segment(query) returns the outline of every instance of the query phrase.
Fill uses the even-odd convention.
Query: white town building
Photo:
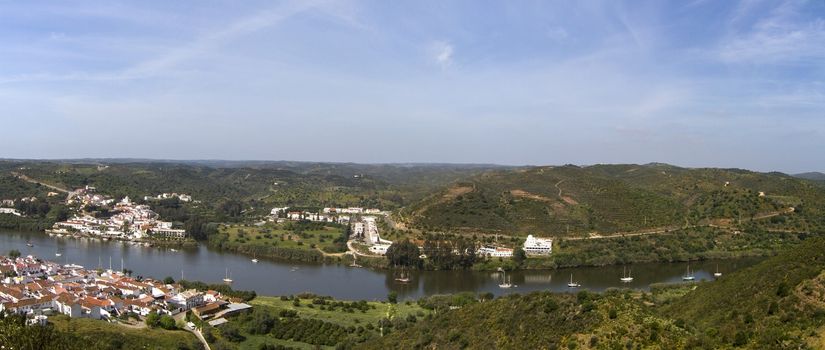
[[[513,255],[513,249],[508,248],[494,247],[485,247],[478,248],[477,255],[481,256],[494,257],[511,258]]]
[[[526,254],[531,255],[548,255],[552,253],[552,239],[537,238],[529,234],[524,243],[523,248]]]

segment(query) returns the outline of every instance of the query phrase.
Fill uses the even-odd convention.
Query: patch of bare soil
[[[552,203],[555,202],[554,200],[549,198],[534,194],[531,193],[523,190],[515,189],[517,190],[512,190],[511,189],[510,194],[516,197],[525,198],[540,201]]]
[[[454,199],[461,195],[472,192],[473,191],[473,187],[469,186],[462,186],[458,187],[454,187],[449,189],[442,197],[443,201],[446,201]]]
[[[567,196],[562,196],[563,201],[571,205],[578,205],[579,203],[571,197]]]

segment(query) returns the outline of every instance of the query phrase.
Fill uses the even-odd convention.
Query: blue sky
[[[686,166],[736,167],[793,172],[825,169],[825,1],[412,1],[104,1],[0,1],[0,158],[130,157],[176,159],[242,159],[377,162],[442,162],[518,164],[669,163]]]

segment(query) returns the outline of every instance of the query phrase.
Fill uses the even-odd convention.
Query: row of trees
[[[388,248],[386,255],[391,266],[399,266],[417,268],[423,268],[439,270],[460,269],[466,269],[472,267],[479,258],[476,254],[478,247],[474,240],[459,236],[431,235],[426,238],[421,249],[408,239],[394,243]],[[426,257],[426,261],[421,258],[422,254]]]

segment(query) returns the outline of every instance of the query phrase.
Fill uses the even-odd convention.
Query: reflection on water
[[[385,299],[389,291],[396,291],[401,298],[417,298],[428,295],[462,292],[523,293],[540,290],[565,292],[583,289],[598,291],[613,287],[645,289],[652,283],[680,282],[687,268],[685,263],[655,263],[635,264],[629,267],[634,279],[631,283],[621,283],[619,279],[624,271],[622,266],[592,267],[567,269],[518,271],[508,272],[507,276],[516,287],[508,290],[502,290],[497,286],[502,280],[501,272],[457,271],[409,271],[410,282],[405,284],[395,281],[398,273],[337,265],[327,265],[272,261],[261,258],[259,263],[253,264],[247,256],[213,250],[203,245],[174,252],[165,248],[151,248],[124,242],[52,237],[41,233],[0,231],[0,254],[4,255],[12,249],[62,263],[75,263],[91,268],[108,268],[110,259],[113,267],[119,270],[122,261],[125,268],[132,270],[134,274],[159,278],[169,276],[220,284],[227,268],[231,273],[235,288],[254,291],[263,295],[282,295],[309,292],[345,299],[368,300]],[[731,260],[692,262],[690,266],[697,280],[712,280],[717,265],[723,274],[755,264],[760,258],[743,258]],[[571,275],[582,287],[574,290],[566,287]],[[27,247],[29,240],[35,247]],[[60,251],[61,257],[54,256]]]

